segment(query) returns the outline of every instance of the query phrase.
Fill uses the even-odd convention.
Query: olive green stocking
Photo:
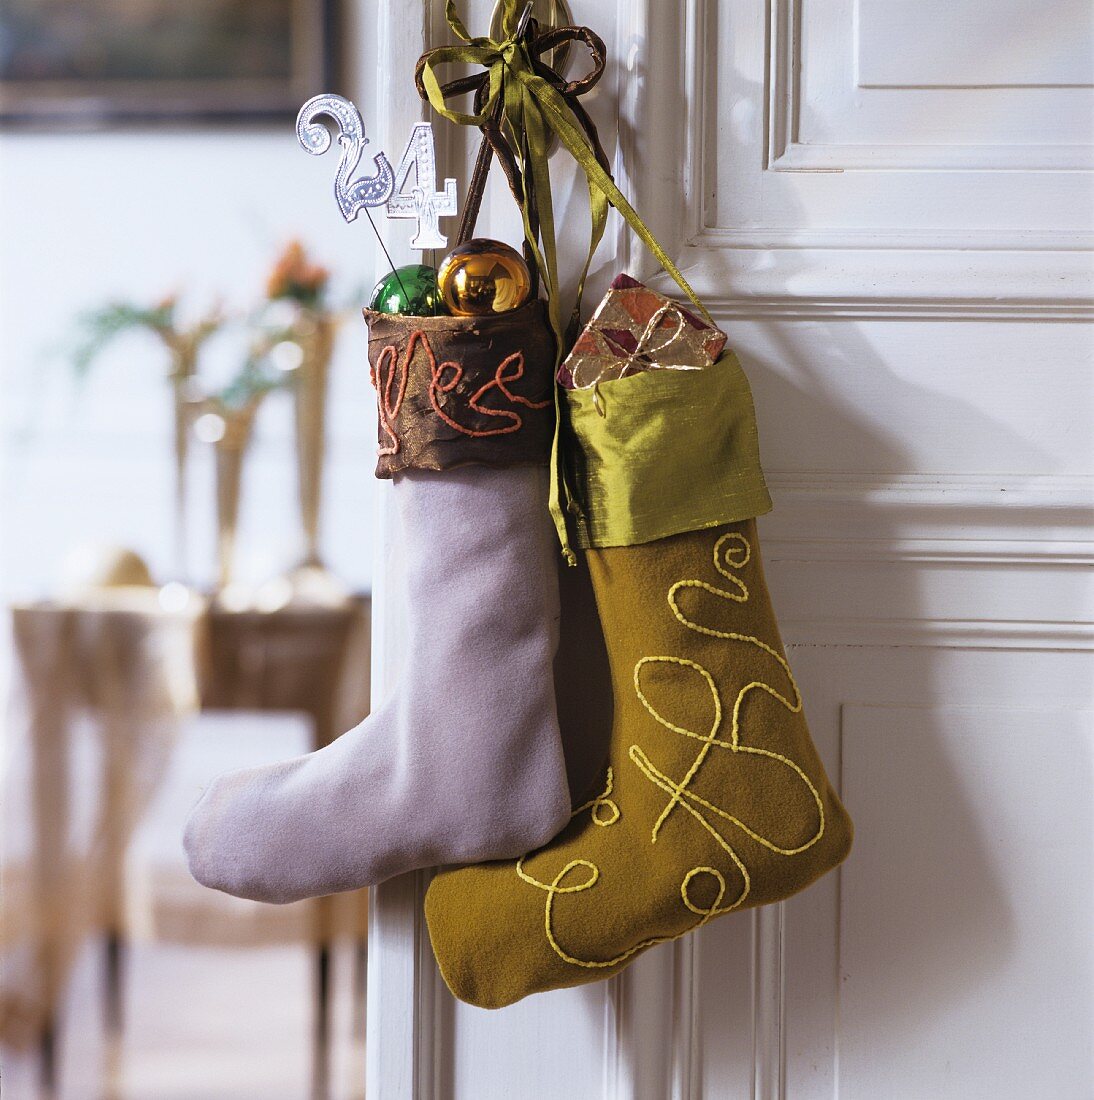
[[[441,871],[432,882],[425,901],[429,932],[443,976],[457,998],[485,1007],[501,1007],[536,992],[599,980],[615,973],[650,946],[681,936],[724,914],[789,897],[838,864],[851,849],[851,822],[830,785],[808,732],[799,691],[786,661],[764,579],[753,519],[629,545],[586,551],[609,660],[614,709],[608,763],[590,797],[558,837],[524,859]],[[560,714],[579,722],[580,710],[560,705]]]

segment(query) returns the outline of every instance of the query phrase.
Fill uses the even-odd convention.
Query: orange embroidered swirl
[[[410,367],[419,349],[425,354],[429,369],[428,400],[435,415],[452,429],[471,438],[486,438],[516,433],[524,427],[524,418],[514,407],[519,406],[532,410],[544,410],[552,400],[532,401],[509,388],[525,376],[525,354],[519,350],[502,359],[491,378],[477,389],[467,401],[468,408],[482,417],[503,421],[498,426],[475,428],[459,422],[444,406],[444,398],[459,387],[464,378],[464,366],[451,360],[439,363],[424,330],[416,330],[410,336],[401,357],[395,344],[384,346],[371,371],[371,380],[377,391],[379,424],[384,437],[379,449],[379,455],[395,455],[402,448],[396,424],[406,395]],[[492,407],[482,402],[495,390],[511,407]]]

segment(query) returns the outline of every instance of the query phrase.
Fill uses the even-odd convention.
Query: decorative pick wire
[[[387,247],[375,224],[370,211],[365,206],[365,212],[373,232],[385,256],[403,295],[404,301],[408,301],[409,297],[398,270],[395,265]]]
[[[405,298],[407,293],[388,249],[371,216],[370,207],[386,205],[394,192],[394,171],[385,153],[381,151],[372,158],[377,170],[375,176],[359,178],[351,183],[350,179],[368,142],[360,112],[351,101],[333,94],[321,94],[309,99],[298,112],[296,131],[299,143],[311,155],[321,155],[329,149],[332,143],[331,133],[326,126],[314,120],[325,115],[338,124],[338,141],[342,151],[334,186],[335,198],[345,220],[351,223],[364,209],[370,225]]]

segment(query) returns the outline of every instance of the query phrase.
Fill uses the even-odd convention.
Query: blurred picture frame
[[[335,0],[111,0],[4,0],[0,7],[0,126],[63,129],[86,129],[130,123],[244,122],[293,118],[303,100],[328,88],[334,75]]]

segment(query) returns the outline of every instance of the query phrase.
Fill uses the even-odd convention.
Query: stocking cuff
[[[713,366],[695,370],[663,369],[639,373],[589,389],[570,390],[566,394],[570,428],[570,483],[575,497],[569,508],[578,544],[584,547],[635,545],[679,533],[740,521],[769,512],[772,506],[759,461],[757,428],[749,383],[734,353],[726,352]]]
[[[503,467],[528,464],[545,465],[549,460],[555,420],[553,393],[555,349],[543,302],[537,300],[511,312],[485,317],[418,317],[363,311],[369,330],[369,357],[372,381],[377,390],[379,450],[376,477],[388,478],[405,469],[445,470],[469,464]]]

